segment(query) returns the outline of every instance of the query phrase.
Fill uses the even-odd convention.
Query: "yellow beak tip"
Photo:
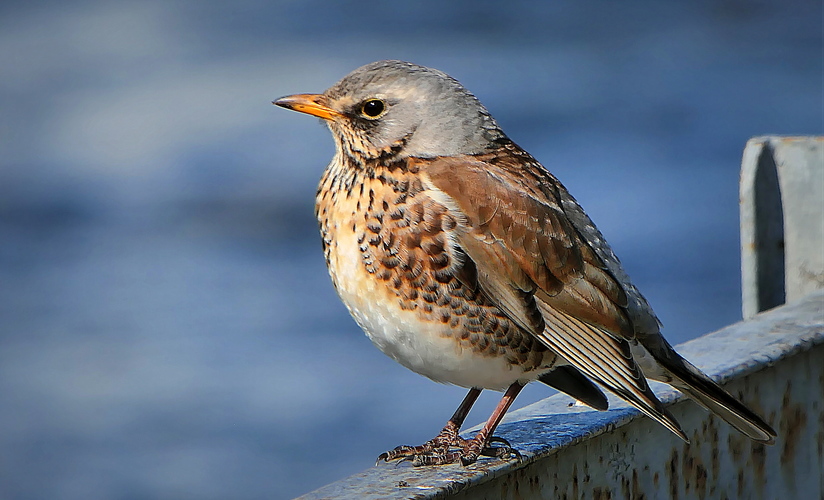
[[[341,113],[329,107],[328,102],[325,96],[321,94],[297,94],[279,98],[272,102],[275,105],[285,108],[319,117],[327,120],[343,116]]]

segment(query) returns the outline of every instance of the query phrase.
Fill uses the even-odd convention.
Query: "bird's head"
[[[325,120],[332,132],[339,152],[366,159],[418,157],[423,158],[483,153],[495,145],[495,141],[504,137],[497,124],[480,102],[457,81],[442,72],[403,61],[379,61],[356,69],[322,94],[298,94],[277,99],[273,104],[319,117]]]

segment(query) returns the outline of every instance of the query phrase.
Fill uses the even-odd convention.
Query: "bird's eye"
[[[372,98],[374,99],[369,99],[363,102],[361,106],[361,113],[365,116],[371,118],[376,118],[382,114],[385,110],[385,104],[383,100]]]

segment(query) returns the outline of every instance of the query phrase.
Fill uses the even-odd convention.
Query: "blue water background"
[[[400,367],[373,348],[336,299],[324,267],[312,209],[316,182],[334,150],[328,132],[316,120],[271,106],[270,101],[285,94],[321,91],[355,67],[377,59],[398,58],[436,67],[458,78],[484,102],[508,134],[559,176],[597,223],[663,321],[667,337],[677,344],[740,319],[738,171],[746,139],[761,134],[822,134],[822,7],[819,1],[577,2],[259,2],[80,1],[3,2],[0,16],[0,499],[216,499],[289,498],[373,465],[378,453],[402,443],[417,444],[435,435],[463,397],[464,389],[438,385]],[[485,393],[468,423],[484,421],[498,396]],[[516,407],[548,396],[549,388],[528,386]]]

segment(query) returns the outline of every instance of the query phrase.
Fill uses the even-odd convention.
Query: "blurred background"
[[[663,321],[667,337],[676,344],[739,320],[738,168],[746,139],[761,134],[821,134],[824,130],[821,1],[578,2],[511,2],[131,1],[2,2],[0,18],[0,499],[290,498],[371,466],[378,454],[399,444],[419,444],[437,433],[463,397],[464,389],[437,385],[393,363],[368,342],[336,298],[326,273],[312,211],[317,180],[333,153],[332,139],[318,120],[271,106],[270,101],[285,94],[322,91],[357,66],[379,59],[404,59],[446,71],[479,96],[507,133],[561,179],[597,223]],[[484,421],[500,395],[485,392],[467,423]],[[515,405],[521,406],[550,395],[548,387],[530,385]]]

